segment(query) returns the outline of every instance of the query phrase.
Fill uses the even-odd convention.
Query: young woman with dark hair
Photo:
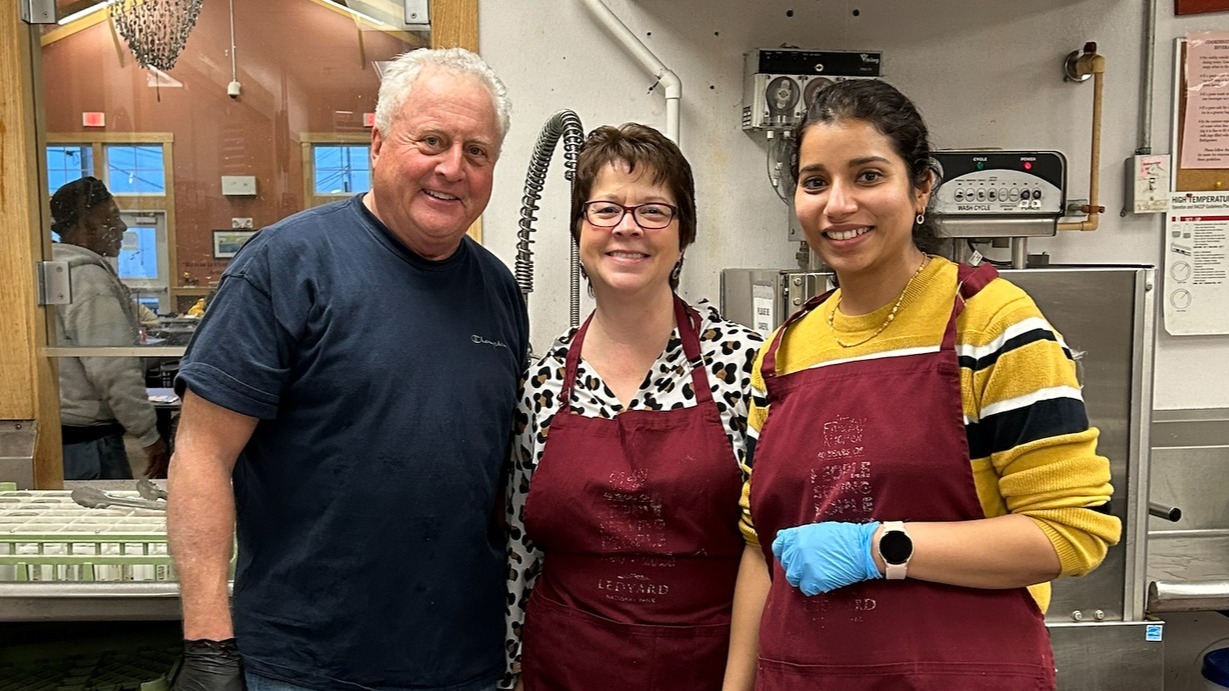
[[[1052,578],[1085,574],[1099,564],[1120,533],[1120,522],[1105,511],[1112,492],[1108,460],[1096,454],[1097,430],[1089,426],[1071,352],[1026,293],[996,275],[992,266],[967,267],[927,253],[936,234],[927,210],[935,185],[926,125],[909,99],[885,82],[857,80],[839,83],[821,91],[797,131],[795,207],[809,245],[838,276],[840,289],[811,300],[774,333],[760,353],[753,375],[743,527],[748,543],[740,571],[726,688],[770,691],[896,689],[1052,690],[1056,673],[1043,617]]]

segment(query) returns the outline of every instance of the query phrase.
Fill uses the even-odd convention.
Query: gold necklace
[[[841,340],[834,324],[834,315],[839,308],[843,299],[843,294],[833,309],[827,316],[827,323],[836,343],[844,348],[852,348],[863,344],[875,338],[887,328],[894,319],[912,282],[922,272],[929,260],[929,255],[924,255],[923,261],[912,275],[899,295],[887,317],[874,333],[864,339],[851,343],[847,343]]]

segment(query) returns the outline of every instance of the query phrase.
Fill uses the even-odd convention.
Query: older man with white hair
[[[184,359],[176,387],[185,399],[170,475],[169,532],[184,601],[185,664],[177,690],[319,691],[397,690],[482,691],[493,688],[502,671],[504,543],[493,514],[510,436],[517,384],[528,345],[528,319],[517,286],[503,263],[465,235],[490,200],[494,168],[510,118],[504,87],[485,63],[467,50],[415,50],[396,59],[382,77],[371,147],[372,191],[300,213],[261,230],[232,261]],[[233,530],[239,540],[232,615],[226,591]]]

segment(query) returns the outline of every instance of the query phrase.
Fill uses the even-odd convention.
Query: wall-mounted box
[[[255,196],[257,192],[255,176],[221,176],[221,182],[222,194],[225,196]]]
[[[22,20],[30,24],[57,24],[55,0],[20,0],[19,3]]]

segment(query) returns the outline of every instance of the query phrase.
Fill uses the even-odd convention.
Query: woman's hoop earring
[[[916,225],[920,226],[924,223],[926,218],[924,213],[920,212],[916,215],[915,221]]]
[[[683,258],[681,256],[680,258],[674,267],[671,273],[671,281],[678,282],[683,262]]]

